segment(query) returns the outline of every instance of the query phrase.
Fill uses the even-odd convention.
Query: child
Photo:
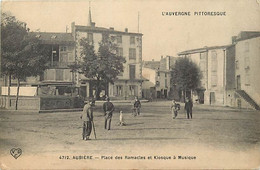
[[[125,126],[126,125],[123,118],[123,112],[122,111],[118,112],[120,113],[119,120],[120,121],[118,125],[121,126]]]
[[[173,120],[174,119],[177,117],[178,113],[178,112],[180,109],[180,104],[176,103],[174,99],[172,102],[171,108]]]

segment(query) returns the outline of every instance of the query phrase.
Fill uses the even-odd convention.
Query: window
[[[135,37],[131,36],[130,39],[130,44],[135,44]]]
[[[87,38],[89,42],[93,42],[93,33],[87,33]]]
[[[160,72],[158,70],[157,74],[158,78],[160,76]]]
[[[66,52],[67,51],[67,47],[65,46],[61,46],[60,51],[62,52]]]
[[[211,76],[211,86],[213,87],[217,86],[218,77],[217,76],[216,72],[213,72]]]
[[[117,37],[117,43],[122,43],[122,36],[120,35],[118,36]]]
[[[130,85],[129,88],[129,95],[132,96],[137,96],[137,89],[135,88],[138,88],[134,85]]]
[[[123,56],[123,48],[117,48],[117,55],[119,56]]]
[[[129,59],[134,59],[135,61],[136,57],[136,49],[134,48],[130,48],[129,51]]]
[[[123,92],[122,87],[123,86],[119,85],[117,86],[116,87],[116,95],[121,96],[122,96],[122,90]]]
[[[130,76],[129,74],[130,79],[135,79],[135,65],[130,65],[129,68],[130,71],[129,72]]]
[[[236,70],[237,69],[239,69],[239,63],[238,59],[235,63]]]
[[[212,72],[216,72],[217,70],[217,63],[218,65],[217,60],[217,55],[216,51],[212,51],[211,54],[211,70]]]
[[[167,79],[165,79],[165,88],[167,88]]]
[[[165,73],[165,78],[167,78],[167,73]]]
[[[72,46],[68,46],[67,51],[73,51],[74,47]]]

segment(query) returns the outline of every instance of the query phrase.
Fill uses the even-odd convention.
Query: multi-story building
[[[232,94],[230,94],[233,101],[232,105],[243,108],[252,106],[254,108],[260,110],[260,77],[258,74],[260,71],[260,32],[254,32],[242,31],[239,35],[232,38],[236,53],[235,62],[235,87],[236,91]]]
[[[74,80],[71,70],[68,66],[76,61],[75,60],[75,43],[71,34],[69,33],[54,33],[39,32],[35,32],[30,34],[33,35],[37,37],[41,40],[42,44],[48,45],[51,50],[50,49],[51,52],[49,56],[49,69],[45,70],[44,75],[40,76],[40,82],[41,87],[40,90],[42,94],[48,92],[44,89],[48,88],[55,89],[55,91],[50,91],[47,93],[54,93],[57,95],[62,95],[67,92],[68,93],[67,87],[70,86],[74,85]],[[38,82],[32,77],[28,78],[27,77],[27,82],[31,84],[33,84],[32,80],[33,81]]]
[[[142,72],[143,77],[147,79],[148,81],[143,82],[143,97],[148,98],[146,99],[155,98],[167,98],[171,97],[170,91],[171,71],[171,67],[175,64],[176,58],[176,57],[167,56],[163,58],[163,56],[162,56],[160,61],[144,61]]]
[[[59,109],[68,108],[81,107],[82,102],[79,101],[77,97],[79,93],[76,89],[74,85],[75,85],[74,77],[69,65],[75,62],[75,43],[71,34],[71,33],[32,32],[28,35],[36,37],[40,40],[42,45],[46,47],[46,49],[49,53],[48,60],[49,62],[47,63],[49,68],[41,75],[34,77],[27,77],[23,80],[21,80],[19,94],[18,109],[33,109],[40,110]],[[1,83],[1,88],[0,107],[4,107],[10,109],[15,109],[15,97],[17,93],[17,80],[12,78],[11,84],[10,84],[6,75]],[[7,97],[9,92],[10,96]],[[10,85],[10,91],[8,86]]]
[[[44,73],[45,74],[35,77],[28,77],[20,82],[22,87],[20,92],[23,93],[23,86],[32,87],[37,87],[37,94],[30,94],[33,95],[62,95],[65,93],[68,86],[73,86],[74,82],[72,73],[68,66],[74,62],[75,62],[75,43],[71,34],[69,33],[62,33],[40,32],[33,32],[28,35],[36,37],[40,39],[42,44],[48,49],[49,53],[49,62],[47,63],[49,67]],[[16,90],[17,80],[13,79],[11,82],[11,93]],[[7,86],[7,78],[6,76],[3,86]]]
[[[197,49],[189,50],[178,53],[179,57],[187,57],[198,65],[202,74],[201,87],[194,91],[192,95],[195,95],[192,100],[196,100],[206,104],[217,105],[226,105],[226,91],[229,89],[234,89],[234,84],[233,80],[234,74],[234,62],[235,54],[234,45],[228,45],[224,46],[220,46],[206,47]]]
[[[135,96],[142,97],[142,69],[141,65],[142,57],[142,33],[134,33],[128,32],[127,28],[123,31],[116,31],[113,27],[109,28],[97,27],[91,18],[91,12],[89,12],[89,18],[88,25],[86,26],[75,25],[75,23],[71,24],[72,35],[76,44],[75,51],[75,61],[82,61],[81,54],[82,48],[80,45],[80,40],[85,37],[86,38],[93,43],[95,51],[98,51],[99,46],[99,42],[102,41],[102,36],[107,35],[115,38],[118,49],[118,54],[124,57],[127,62],[123,64],[124,68],[123,73],[119,75],[117,80],[113,84],[109,84],[108,90],[107,94],[112,98],[121,99],[131,99]],[[93,80],[87,78],[82,74],[77,74],[76,81],[81,90],[85,97],[89,97],[94,96],[95,92],[93,85]],[[105,91],[103,88],[103,91],[101,95],[104,95]]]
[[[96,27],[91,18],[91,14],[90,12],[88,25],[84,26],[76,25],[72,22],[71,29],[72,33],[31,32],[29,36],[34,36],[40,39],[42,44],[48,47],[50,52],[49,57],[49,68],[45,70],[44,74],[36,77],[28,77],[21,82],[21,87],[19,93],[21,97],[31,97],[30,101],[35,101],[39,104],[34,108],[46,109],[57,108],[71,108],[78,104],[73,99],[80,97],[86,98],[94,96],[93,80],[87,78],[83,75],[72,71],[69,67],[72,64],[78,61],[82,60],[81,53],[82,48],[79,43],[81,38],[85,37],[94,42],[94,47],[96,52],[98,51],[99,43],[102,39],[102,36],[105,34],[115,38],[118,47],[117,50],[118,55],[123,56],[127,62],[123,64],[125,69],[118,77],[114,84],[110,84],[106,90],[107,94],[112,98],[121,99],[133,99],[135,96],[142,97],[142,69],[141,65],[142,57],[142,33],[129,33],[127,28],[123,31],[117,31],[111,28]],[[0,81],[1,89],[0,107],[8,107],[13,108],[15,99],[13,98],[16,94],[17,88],[17,81],[13,78],[10,90],[7,87],[9,82],[7,77],[1,77]],[[22,98],[20,103],[22,108],[30,108],[30,102],[23,102],[30,100],[28,99]],[[50,98],[52,96],[65,96],[63,97]],[[6,96],[10,94],[11,98],[7,99]],[[32,97],[37,96],[37,98]]]

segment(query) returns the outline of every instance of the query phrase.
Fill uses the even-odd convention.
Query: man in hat
[[[134,106],[135,116],[138,115],[140,115],[141,102],[140,101],[136,95],[134,102]]]
[[[82,137],[83,135],[83,140],[90,140],[90,137],[89,139],[92,130],[93,114],[93,106],[95,105],[95,101],[91,100],[89,102],[85,101],[85,105],[83,109],[83,111],[80,117],[83,121],[83,130]]]
[[[110,101],[109,97],[107,95],[106,100],[106,101],[103,105],[104,114],[105,118],[105,129],[110,130],[112,117],[114,109],[115,109],[114,106]]]
[[[192,110],[193,104],[190,98],[187,97],[186,100],[185,105],[185,109],[187,113],[187,117],[188,119],[191,118],[192,120]]]

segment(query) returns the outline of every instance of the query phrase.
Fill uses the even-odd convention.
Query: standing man
[[[83,121],[83,130],[82,137],[83,135],[83,140],[90,140],[90,137],[89,139],[92,130],[93,114],[93,106],[95,105],[95,101],[91,100],[89,102],[85,102],[85,107],[84,105],[83,111],[80,117]]]
[[[136,114],[140,115],[141,102],[140,101],[136,95],[134,103],[135,115],[136,117]]]
[[[111,103],[109,98],[107,95],[106,100],[106,101],[103,105],[104,114],[105,118],[105,129],[110,130],[112,117],[114,109],[114,105]]]
[[[189,116],[192,120],[192,110],[193,104],[191,100],[191,98],[190,100],[187,96],[185,104],[185,109],[187,113],[187,117],[189,120]]]

